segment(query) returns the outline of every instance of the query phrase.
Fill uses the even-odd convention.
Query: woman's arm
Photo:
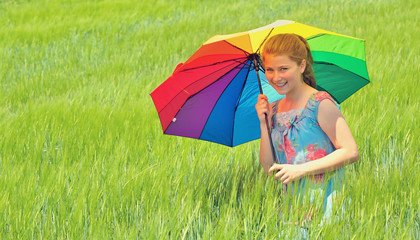
[[[326,100],[320,102],[318,110],[318,121],[322,130],[325,132],[335,147],[337,149],[330,154],[316,161],[323,160],[315,164],[308,164],[308,174],[310,175],[332,171],[355,162],[359,159],[359,154],[357,146],[350,129],[347,124],[343,116],[337,107],[332,101]]]
[[[265,122],[260,124],[261,132],[260,151],[259,155],[260,161],[261,164],[265,172],[268,174],[269,172],[270,167],[274,164],[274,161],[271,146],[270,141],[267,130],[266,124]]]

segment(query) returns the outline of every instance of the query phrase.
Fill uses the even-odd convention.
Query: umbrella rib
[[[225,40],[222,40],[227,43],[233,47],[241,51],[243,51],[246,56],[250,55],[251,54],[241,48],[237,47],[239,46],[234,45],[231,43]]]
[[[329,62],[319,61],[314,61],[314,63],[326,65],[332,65],[342,69],[350,73],[351,74],[355,75],[361,78],[362,79],[364,79],[367,83],[371,82],[369,80],[362,76],[349,70],[335,64]]]
[[[311,36],[305,39],[308,41],[319,37],[326,35],[325,33],[320,33],[313,36]]]
[[[240,58],[230,59],[228,60],[216,62],[211,64],[198,66],[196,67],[188,68],[180,70],[180,72],[184,72],[186,71],[198,69],[202,68],[209,67],[219,64],[229,62],[231,61],[239,63],[243,63],[244,62],[239,60],[244,60],[244,58],[242,57]]]
[[[256,52],[257,54],[259,52],[261,47],[265,42],[271,34],[273,32],[274,28],[271,28],[270,32],[268,34],[262,42],[258,48]]]

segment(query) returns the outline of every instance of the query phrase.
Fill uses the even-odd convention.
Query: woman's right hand
[[[255,106],[258,116],[260,123],[265,124],[265,116],[267,115],[269,121],[269,123],[273,114],[272,106],[269,104],[267,96],[263,94],[259,94],[261,95],[258,95],[258,100]]]

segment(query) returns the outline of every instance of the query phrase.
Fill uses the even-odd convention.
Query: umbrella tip
[[[176,67],[173,73],[172,74],[172,75],[180,70],[184,64],[185,63],[179,63]]]

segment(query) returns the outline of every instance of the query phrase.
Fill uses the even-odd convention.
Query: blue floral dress
[[[335,103],[331,96],[326,92],[320,91],[311,95],[304,108],[292,110],[288,112],[277,112],[279,100],[273,103],[273,110],[275,113],[272,120],[273,125],[271,133],[273,144],[276,150],[277,158],[280,164],[302,164],[310,161],[314,161],[327,155],[336,149],[329,138],[319,125],[317,117],[318,108],[321,101],[328,99]],[[323,203],[324,211],[324,217],[330,217],[332,205],[332,195],[336,190],[341,189],[343,174],[343,169],[341,169],[325,174],[320,174],[303,178],[299,180],[298,184],[289,184],[287,192],[292,192],[298,196],[303,193],[309,194],[312,203],[315,195],[321,195],[324,199]]]

